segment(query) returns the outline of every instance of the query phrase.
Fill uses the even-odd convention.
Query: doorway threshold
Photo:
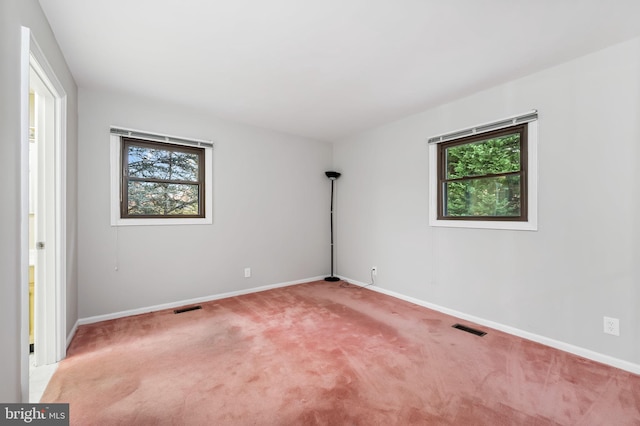
[[[57,368],[59,363],[40,366],[35,366],[35,356],[32,352],[29,356],[29,403],[38,403],[40,400],[50,380]]]

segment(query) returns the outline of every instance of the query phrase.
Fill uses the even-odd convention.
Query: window
[[[179,224],[201,224],[212,223],[211,216],[212,145],[210,142],[190,140],[116,128],[111,128],[111,225],[156,225]]]
[[[537,132],[537,112],[440,136],[430,139],[430,154],[431,206],[430,225],[441,226],[535,230],[537,226],[537,169],[536,164]]]
[[[121,218],[165,218],[186,217],[195,218],[204,217],[204,149],[122,137],[122,161]]]
[[[438,220],[512,220],[527,221],[526,196],[527,187],[526,182],[526,124],[490,133],[445,143],[438,144]]]

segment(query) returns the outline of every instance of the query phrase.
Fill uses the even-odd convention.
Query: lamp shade
[[[340,177],[341,175],[341,173],[334,171],[326,171],[325,173],[326,175],[329,179],[334,180]]]

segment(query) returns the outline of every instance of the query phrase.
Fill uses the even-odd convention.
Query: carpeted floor
[[[72,425],[498,425],[640,425],[640,376],[606,366],[500,332],[465,323],[488,332],[483,338],[452,328],[455,318],[356,286],[343,289],[339,283],[314,282],[200,304],[203,309],[177,314],[170,310],[80,326],[68,352],[68,358],[61,362],[42,398],[42,402],[69,402]]]

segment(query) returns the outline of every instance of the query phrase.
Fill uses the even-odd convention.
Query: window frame
[[[438,154],[438,160],[437,167],[438,171],[437,200],[437,212],[438,220],[458,220],[481,221],[515,221],[526,222],[528,214],[527,204],[527,152],[528,148],[527,139],[527,123],[523,123],[488,132],[474,135],[437,144]],[[520,175],[520,216],[449,216],[445,215],[445,185],[449,182],[464,181],[468,180],[515,175]],[[520,170],[513,172],[508,172],[468,176],[453,179],[447,178],[447,149],[459,146],[472,144],[514,134],[519,133],[520,155]]]
[[[429,225],[435,227],[465,228],[538,231],[538,124],[537,111],[533,111],[537,117],[526,122],[526,146],[525,159],[527,192],[524,204],[526,211],[526,220],[515,220],[502,217],[482,217],[475,219],[464,217],[454,219],[438,217],[442,205],[438,206],[439,200],[439,170],[438,166],[439,160],[439,144],[466,139],[469,132],[456,131],[448,134],[465,133],[460,138],[453,137],[447,141],[441,142],[444,138],[440,136],[429,138],[430,142],[435,140],[435,143],[429,143]],[[514,116],[496,123],[509,122],[509,124],[501,127],[497,130],[502,130],[507,127],[517,127],[521,124],[514,125],[515,119],[520,116]],[[494,131],[495,127],[491,131],[474,133],[473,137],[477,136],[479,140],[486,139],[487,135]],[[493,123],[476,125],[473,129],[487,127]]]
[[[110,133],[110,208],[111,226],[138,226],[161,225],[194,225],[213,224],[213,198],[213,146],[210,142],[196,148],[204,150],[199,169],[202,184],[200,191],[201,215],[175,215],[165,216],[143,215],[123,215],[123,204],[126,197],[124,196],[126,181],[124,171],[125,140],[133,140],[136,145],[147,144],[159,147],[165,147],[169,150],[175,147],[175,151],[191,151],[195,146],[186,139],[163,135],[147,134],[154,137],[149,138],[115,133]],[[195,143],[200,142],[194,139]],[[138,131],[130,131],[134,133]]]
[[[206,186],[205,177],[205,150],[201,147],[193,147],[149,140],[140,139],[122,136],[121,139],[121,165],[122,173],[121,177],[120,202],[120,217],[124,219],[158,219],[181,218],[201,218],[205,217]],[[143,182],[166,183],[198,185],[198,214],[194,215],[146,215],[130,214],[128,210],[129,194],[129,182]],[[198,158],[198,174],[197,181],[189,181],[165,179],[141,178],[134,177],[129,175],[128,148],[131,146],[143,147],[167,151],[197,154]]]

